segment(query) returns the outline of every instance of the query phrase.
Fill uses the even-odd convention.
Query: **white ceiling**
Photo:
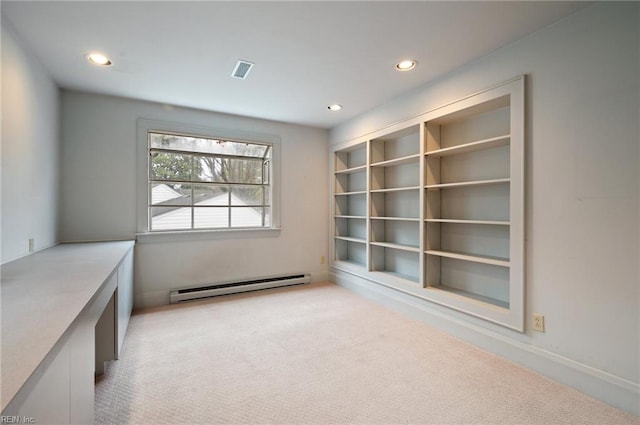
[[[450,71],[574,12],[588,4],[576,2],[377,2],[247,2],[243,1],[227,2],[49,2],[1,1],[2,13],[14,29],[41,61],[61,87],[142,99],[183,106],[329,128],[428,82]],[[94,50],[105,52],[114,61],[111,68],[98,68],[85,61],[85,54]],[[234,79],[230,75],[238,58],[256,63],[247,80]],[[393,66],[402,58],[416,58],[420,65],[412,72],[398,73]],[[345,106],[341,112],[329,112],[326,107],[334,102]]]

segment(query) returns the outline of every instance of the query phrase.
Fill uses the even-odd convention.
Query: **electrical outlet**
[[[536,313],[534,313],[533,316],[533,327],[532,325],[533,330],[540,332],[545,332],[544,319],[544,315]]]
[[[32,253],[35,251],[35,242],[34,238],[29,238],[28,242],[29,252]]]
[[[320,259],[320,264],[325,264],[326,261],[325,256],[321,256]]]

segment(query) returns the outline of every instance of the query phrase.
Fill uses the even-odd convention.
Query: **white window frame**
[[[211,128],[193,125],[146,119],[139,119],[137,125],[137,184],[136,188],[137,218],[137,242],[172,241],[208,239],[238,237],[259,237],[270,236],[280,231],[280,138],[274,135],[218,128]],[[170,133],[221,139],[239,140],[271,145],[271,173],[270,177],[271,191],[271,227],[241,228],[199,229],[156,231],[150,231],[148,206],[149,192],[149,153],[148,132]]]

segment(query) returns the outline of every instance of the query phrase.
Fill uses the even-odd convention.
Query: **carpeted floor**
[[[324,283],[250,293],[140,311],[132,317],[121,359],[110,366],[107,375],[96,385],[96,424],[505,424],[629,424],[640,425],[640,418],[623,412],[527,370],[358,296],[338,286]]]

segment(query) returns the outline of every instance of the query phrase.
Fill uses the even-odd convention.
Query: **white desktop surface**
[[[125,255],[134,245],[133,241],[61,244],[1,266],[0,296],[1,316],[0,362],[1,390],[1,411],[5,408],[83,310],[93,301]]]

